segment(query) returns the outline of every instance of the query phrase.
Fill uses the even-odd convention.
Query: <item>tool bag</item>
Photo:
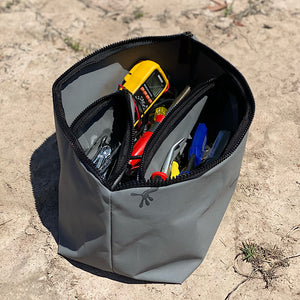
[[[239,71],[214,51],[199,42],[190,32],[169,36],[145,37],[119,42],[100,49],[78,62],[57,79],[53,86],[53,95],[56,132],[61,167],[59,185],[59,254],[76,261],[104,270],[136,279],[157,282],[181,283],[202,263],[234,191],[238,179],[249,127],[254,115],[254,99],[246,81]],[[134,144],[134,108],[131,97],[127,92],[118,90],[118,86],[135,63],[145,59],[156,61],[169,76],[171,85],[179,91],[190,85],[191,90],[155,130],[144,150],[136,178],[128,181],[123,179]],[[205,123],[207,127],[207,144],[212,144],[220,130],[227,130],[231,132],[230,140],[219,158],[171,179],[153,181],[150,174],[160,170],[171,146],[183,137],[188,140],[198,123]],[[119,144],[118,153],[114,158],[109,176],[105,177],[92,161],[104,134]]]

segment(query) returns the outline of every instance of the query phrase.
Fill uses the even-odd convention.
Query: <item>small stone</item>
[[[216,28],[223,30],[225,30],[230,27],[233,21],[231,18],[222,17],[220,18],[219,19],[215,25]]]

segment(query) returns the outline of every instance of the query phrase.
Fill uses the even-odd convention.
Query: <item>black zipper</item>
[[[151,139],[149,141],[145,149],[141,163],[141,167],[140,172],[141,176],[139,181],[130,181],[119,185],[116,190],[126,189],[140,187],[158,187],[169,186],[167,185],[178,183],[197,178],[201,176],[209,170],[225,160],[231,156],[237,148],[242,141],[249,128],[252,121],[254,117],[254,102],[252,94],[250,88],[247,88],[247,93],[244,90],[240,83],[233,74],[230,74],[234,80],[238,85],[245,99],[249,97],[253,100],[249,104],[249,110],[246,114],[239,127],[229,143],[231,146],[226,148],[225,151],[220,158],[207,164],[205,164],[193,170],[188,173],[184,173],[177,177],[173,179],[169,178],[164,181],[158,181],[151,179],[145,180],[143,174],[144,176],[144,161],[146,156],[148,155],[147,152],[150,147],[148,145]],[[159,134],[155,137],[153,132],[153,139],[158,139]],[[165,127],[169,126],[166,123],[164,126]],[[159,130],[159,126],[158,126],[156,130]],[[174,111],[172,114],[176,112]]]
[[[119,154],[119,158],[116,165],[114,167],[114,176],[110,175],[107,181],[107,185],[113,190],[118,183],[121,179],[126,169],[127,165],[132,153],[134,145],[134,122],[133,115],[131,109],[130,97],[127,91],[121,91],[121,93],[125,93],[124,94],[127,99],[126,104],[127,102],[128,109],[129,119],[128,117],[129,123],[129,129],[127,132],[127,136],[122,139],[126,142],[122,145],[121,153]]]
[[[127,163],[130,158],[134,143],[134,122],[133,117],[131,111],[131,107],[129,97],[127,91],[117,91],[117,92],[107,95],[97,100],[90,105],[80,113],[72,123],[70,127],[75,137],[72,142],[80,156],[80,160],[86,165],[88,166],[93,173],[101,182],[103,184],[109,188],[111,188],[115,181],[119,176],[122,170],[126,168]],[[122,159],[118,159],[116,164],[113,168],[113,172],[112,172],[107,180],[103,180],[101,174],[92,161],[86,155],[80,144],[77,139],[76,135],[76,131],[82,128],[89,120],[97,115],[101,109],[99,108],[105,107],[110,99],[116,96],[122,96],[122,93],[126,99],[127,97],[128,117],[128,130],[126,130],[126,135],[123,140],[126,142],[122,146],[121,153],[117,156]]]
[[[117,92],[110,94],[100,98],[91,104],[82,111],[75,119],[72,123],[70,127],[73,132],[75,132],[81,128],[88,120],[92,118],[98,114],[102,107],[103,106],[99,107],[100,104],[103,104],[104,107],[107,101],[120,93],[118,90]]]
[[[92,53],[79,61],[71,67],[65,72],[54,82],[52,90],[54,102],[54,109],[59,126],[77,155],[80,161],[83,162],[87,169],[99,179],[101,183],[110,188],[112,188],[102,180],[100,175],[91,160],[88,159],[75,136],[66,121],[61,99],[61,88],[64,83],[76,73],[78,68],[82,69],[83,67],[96,63],[90,59],[102,53],[107,52],[107,56],[113,53],[114,50],[123,46],[130,45],[130,47],[137,46],[140,42],[142,45],[151,44],[157,42],[171,40],[183,37],[191,38],[194,35],[190,32],[184,32],[186,33],[166,36],[151,36],[126,40],[108,45]],[[250,110],[249,120],[243,129],[240,136],[241,141],[249,128],[254,115],[254,100],[251,91],[246,82],[242,74],[232,66],[229,62],[224,59],[217,53],[205,45],[200,43],[203,52],[207,54],[210,58],[213,54],[216,62],[220,61],[223,65],[227,62],[228,73],[232,74],[231,71],[237,73],[244,82],[244,85],[246,87],[250,106],[252,106]],[[180,177],[160,183],[161,186],[183,181],[191,178],[200,176],[208,170],[225,159],[232,154],[238,145],[237,143],[236,147],[232,147],[232,151],[225,156],[224,154],[219,160],[214,162],[210,165],[205,166],[201,172],[195,169],[195,175],[191,176],[194,172],[190,172],[190,174],[181,175]],[[134,187],[158,186],[158,183],[151,180],[146,181],[132,181],[115,186],[115,190],[124,189]],[[128,161],[130,157],[134,143],[133,134],[132,132],[130,142],[130,150],[128,153]],[[241,86],[240,82],[236,80],[240,87]],[[244,87],[240,88],[244,93]],[[101,58],[96,60],[101,62]],[[226,71],[226,67],[224,65],[224,71]]]
[[[64,77],[67,77],[65,81],[71,77],[76,70],[80,65],[80,69],[96,62],[94,61],[89,62],[85,65],[86,62],[92,58],[104,52],[118,48],[126,45],[130,45],[132,49],[135,43],[136,44],[143,42],[142,46],[148,43],[153,43],[161,41],[170,40],[174,40],[182,36],[191,37],[194,35],[189,31],[179,34],[160,36],[152,36],[133,38],[125,40],[110,44],[104,47],[93,52],[77,62],[66,71],[55,81],[53,85],[54,90],[58,85],[62,85],[63,81],[62,81]],[[101,59],[96,61],[98,62],[102,60]],[[108,57],[110,54],[108,52]]]
[[[97,61],[90,61],[92,57],[97,57],[98,55],[107,51],[107,56],[113,54],[108,51],[112,51],[123,46],[130,45],[132,48],[138,44],[146,45],[147,43],[151,44],[156,42],[170,40],[174,40],[180,37],[191,37],[194,35],[190,32],[185,32],[180,34],[161,36],[152,36],[136,38],[125,40],[119,42],[113,43],[95,51],[77,62],[66,71],[55,81],[53,85],[52,90],[54,101],[54,110],[56,111],[58,119],[62,126],[62,130],[67,134],[69,128],[66,122],[65,117],[64,110],[62,105],[61,96],[61,92],[62,85],[76,73],[78,68],[82,69],[87,66],[91,65],[97,62],[101,61],[101,59],[97,59]],[[204,44],[203,46],[208,49]]]

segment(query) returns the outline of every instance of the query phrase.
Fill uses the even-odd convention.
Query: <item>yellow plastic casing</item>
[[[124,78],[124,80],[123,87],[127,89],[131,94],[135,94],[142,85],[156,69],[162,77],[165,82],[165,86],[164,87],[160,93],[152,102],[144,112],[145,113],[148,111],[155,102],[163,93],[167,88],[169,84],[169,82],[165,74],[159,65],[153,61],[149,60],[145,60],[136,64],[129,72]],[[135,125],[139,122],[137,122],[133,125]]]
[[[171,167],[171,177],[170,175],[171,179],[172,179],[176,178],[180,173],[179,168],[179,164],[175,161],[173,161]]]

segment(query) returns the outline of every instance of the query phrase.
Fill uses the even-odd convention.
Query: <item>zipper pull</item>
[[[186,35],[188,37],[192,37],[195,36],[191,33],[193,32],[187,31],[182,34]]]

